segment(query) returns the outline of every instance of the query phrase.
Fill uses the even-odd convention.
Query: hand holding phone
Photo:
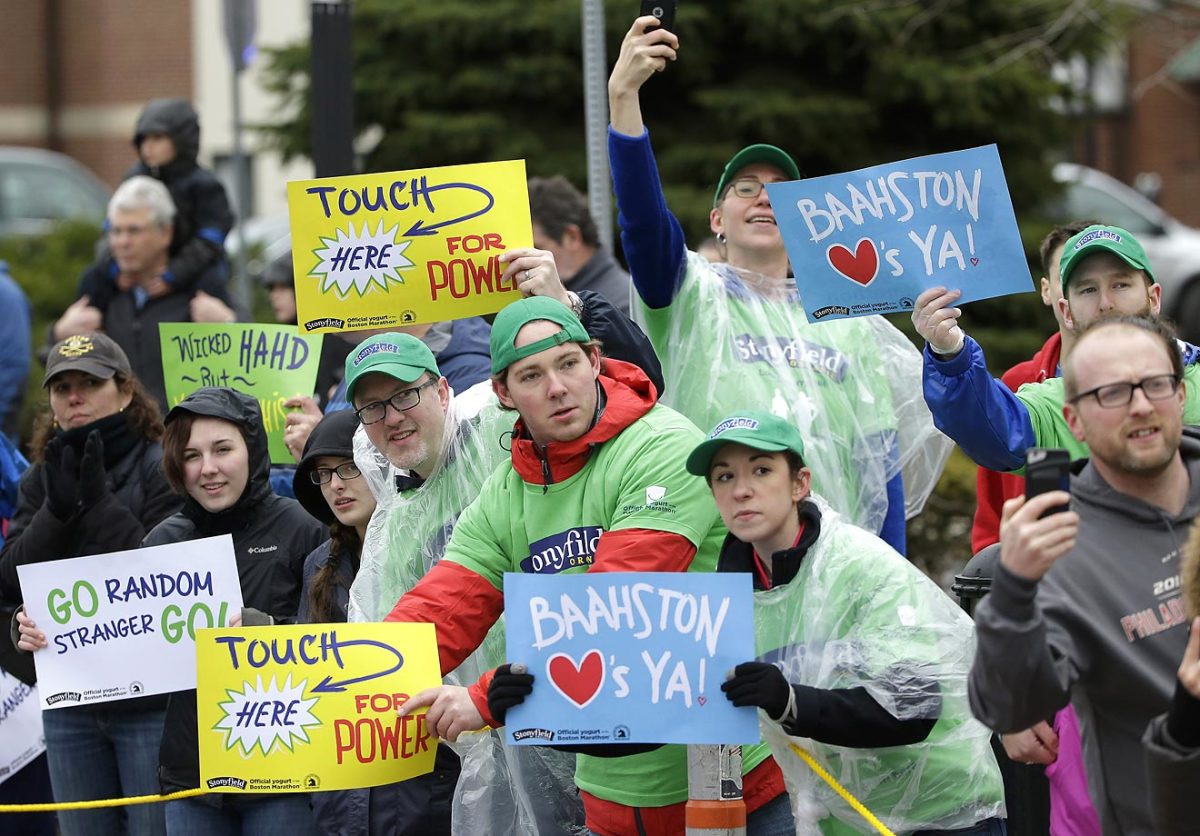
[[[659,24],[646,27],[645,32],[650,32],[662,28],[668,31],[674,31],[674,26],[677,0],[642,0],[641,5],[640,16],[653,16],[659,19]]]
[[[1059,448],[1035,448],[1026,450],[1025,487],[1025,496],[1027,500],[1047,492],[1058,490],[1070,492],[1070,456],[1067,450]],[[1064,504],[1052,507],[1040,516],[1044,517],[1069,510],[1069,506]]]

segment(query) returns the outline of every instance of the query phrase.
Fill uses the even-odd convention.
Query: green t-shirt
[[[713,571],[726,531],[704,480],[685,472],[686,456],[704,437],[692,423],[672,409],[656,405],[616,436],[598,447],[584,467],[570,478],[548,486],[525,483],[509,463],[502,464],[484,484],[477,500],[461,515],[444,558],[463,565],[502,589],[505,572],[549,574],[585,572],[590,566],[601,533],[636,528],[681,534],[698,548],[689,571]],[[648,753],[613,759],[581,755],[577,757],[576,785],[602,799],[629,806],[652,807],[678,803],[687,799],[686,746],[669,745]],[[769,756],[765,743],[743,748],[743,769],[748,772]],[[648,554],[645,571],[655,571],[653,555]]]
[[[1017,390],[1017,398],[1026,406],[1034,432],[1037,446],[1068,449],[1072,461],[1090,456],[1087,445],[1074,437],[1062,412],[1065,398],[1062,377],[1054,377],[1041,382],[1025,384]],[[1193,364],[1185,367],[1184,372],[1186,395],[1183,424],[1200,424],[1200,365]]]
[[[897,430],[897,412],[891,387],[900,381],[893,363],[903,363],[911,372],[919,393],[920,356],[904,336],[880,317],[850,318],[809,324],[792,280],[783,283],[707,261],[688,252],[687,272],[676,297],[666,308],[650,309],[636,296],[634,314],[650,338],[661,361],[666,383],[664,402],[683,413],[705,431],[738,409],[766,409],[795,423],[805,440],[805,458],[813,473],[814,488],[850,519],[871,531],[879,532],[887,511],[887,481],[898,473],[899,462],[887,459],[890,438]]]
[[[895,718],[939,717],[925,742],[874,749],[859,749],[789,739],[778,724],[764,721],[764,731],[793,790],[804,799],[799,809],[815,811],[823,833],[866,832],[867,823],[787,748],[788,741],[801,743],[843,785],[894,831],[962,828],[1002,811],[1003,789],[998,767],[990,749],[990,732],[971,717],[965,688],[974,646],[972,621],[935,584],[879,539],[844,521],[820,502],[822,514],[820,535],[805,557],[795,578],[783,587],[755,593],[756,644],[760,659],[780,665],[789,681],[824,689],[863,688]],[[927,691],[935,683],[937,694]]]

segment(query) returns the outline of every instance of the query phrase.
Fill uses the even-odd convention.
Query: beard
[[[1122,440],[1111,444],[1103,444],[1091,447],[1091,456],[1097,459],[1114,471],[1146,479],[1152,479],[1161,475],[1174,461],[1178,453],[1181,436],[1181,425],[1175,424],[1161,427],[1161,443],[1157,448],[1137,451],[1132,448]]]

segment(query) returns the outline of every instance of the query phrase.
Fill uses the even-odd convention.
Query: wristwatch
[[[570,308],[573,314],[582,322],[585,308],[583,300],[575,292],[567,290],[567,294]]]

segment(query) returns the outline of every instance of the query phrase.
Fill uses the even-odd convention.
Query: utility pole
[[[603,0],[581,0],[585,120],[585,131],[588,171],[587,189],[590,212],[597,225],[598,236],[602,245],[612,252],[614,243],[611,186],[607,153],[607,127],[609,118],[607,104],[607,70]]]

